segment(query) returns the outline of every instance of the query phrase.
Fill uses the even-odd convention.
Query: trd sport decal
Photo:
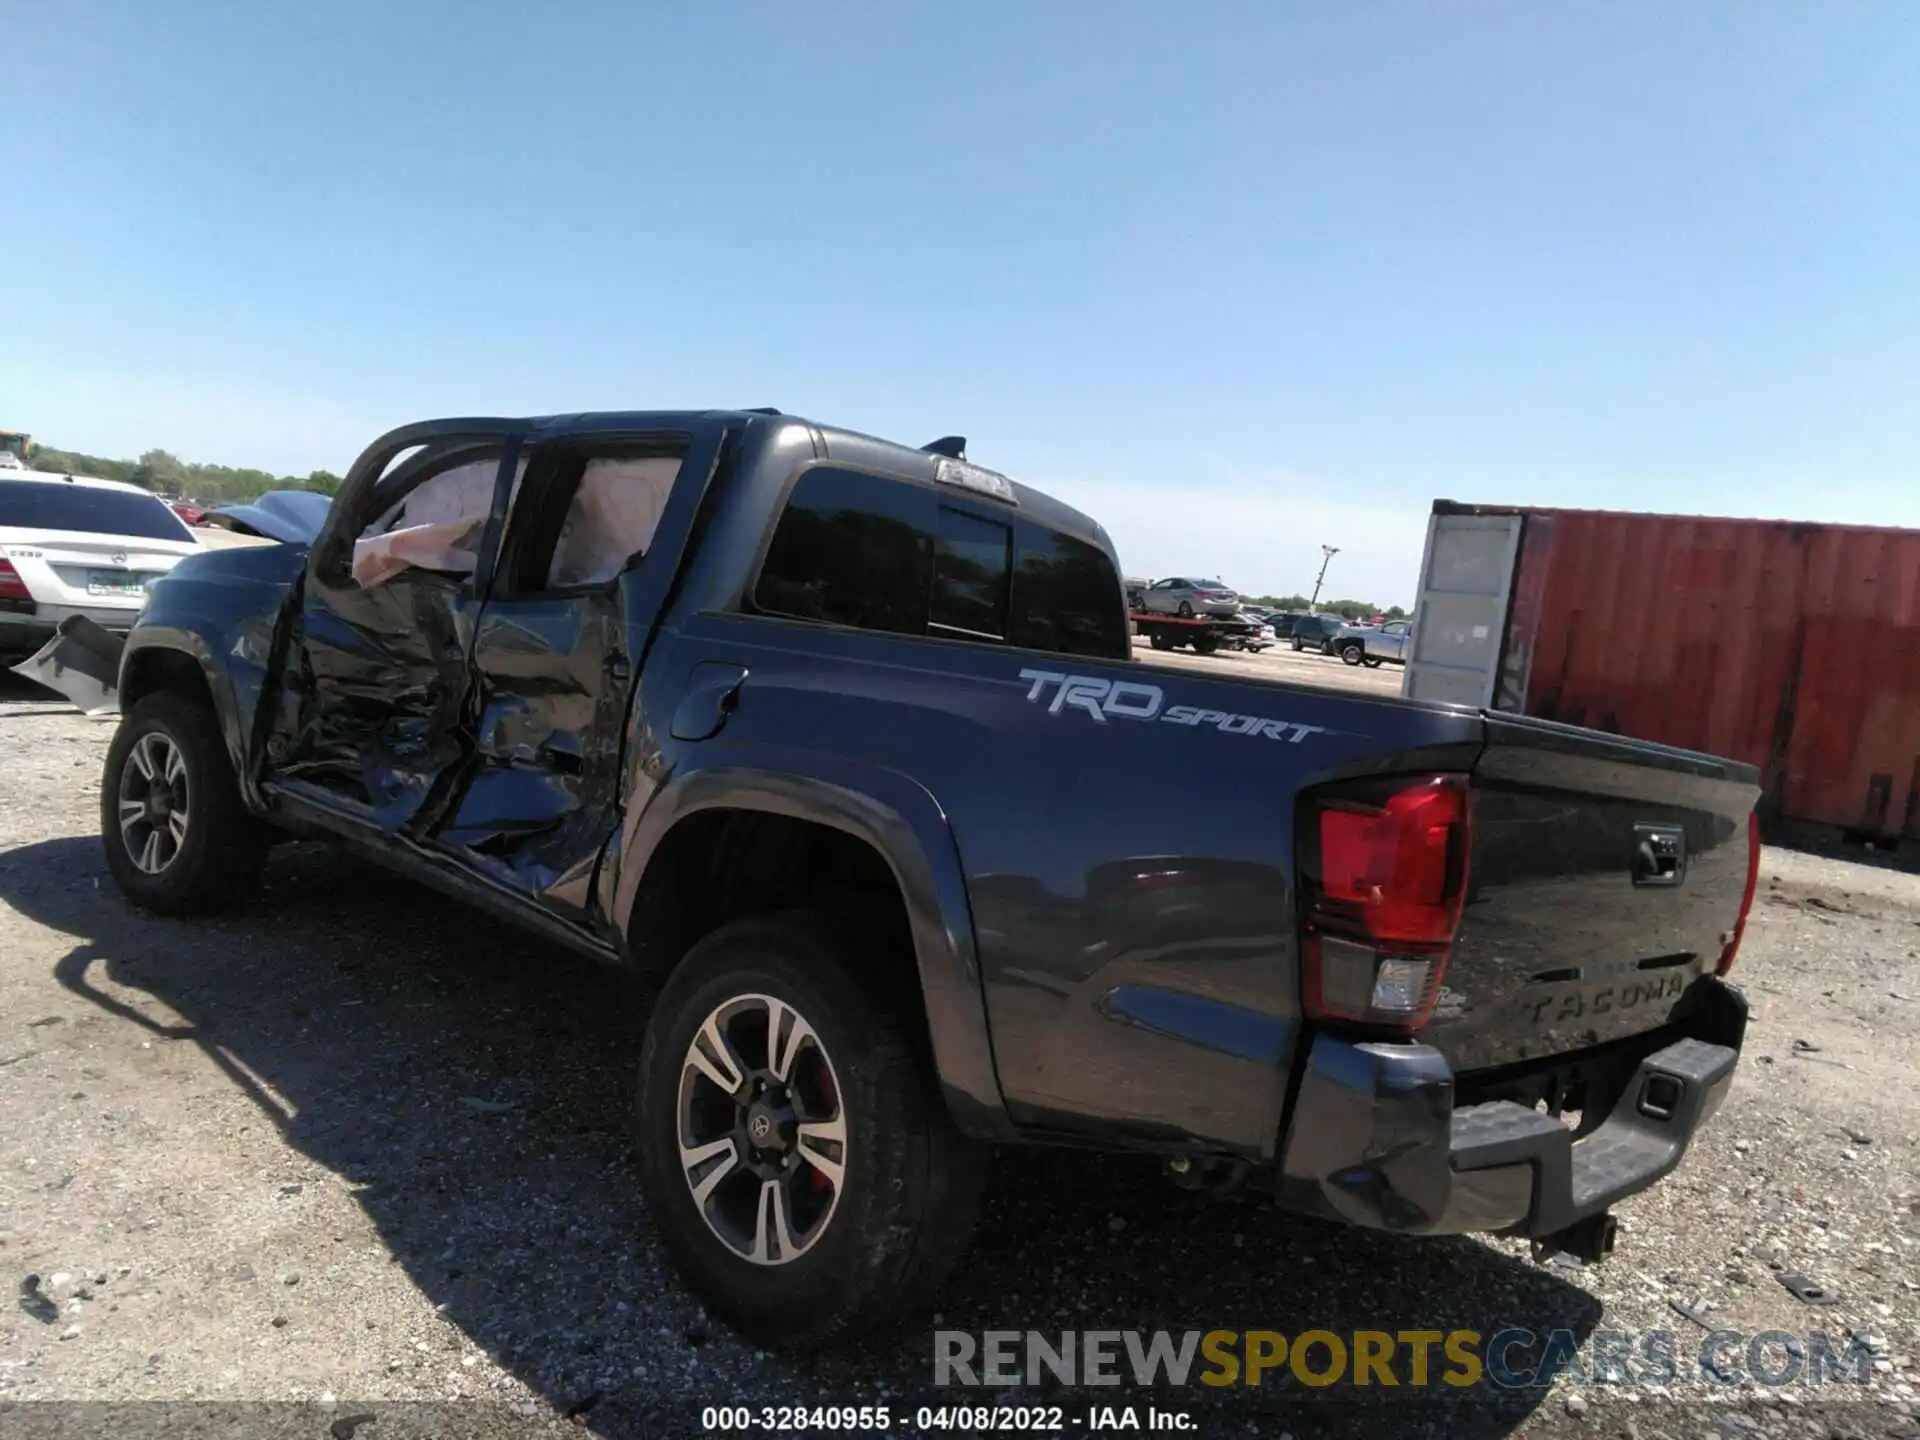
[[[1210,725],[1225,734],[1246,734],[1298,743],[1310,735],[1325,733],[1322,727],[1182,705],[1164,707],[1164,692],[1157,686],[1136,682],[1025,669],[1018,676],[1031,683],[1026,700],[1041,703],[1049,687],[1054,687],[1048,713],[1059,716],[1067,707],[1083,711],[1103,725],[1111,717],[1140,721],[1158,721],[1188,726]]]

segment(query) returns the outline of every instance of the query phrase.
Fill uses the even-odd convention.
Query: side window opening
[[[650,547],[682,463],[684,446],[677,441],[624,444],[554,442],[535,452],[525,485],[509,512],[494,593],[511,598],[607,586],[640,561]]]
[[[612,581],[649,548],[682,463],[679,456],[644,456],[631,458],[597,457],[586,462],[561,527],[545,577],[548,588],[601,585]]]
[[[405,492],[388,503],[354,542],[351,564],[352,579],[364,589],[383,584],[411,568],[466,577],[477,568],[480,543],[491,508],[494,488],[500,467],[500,450],[496,447],[476,455],[469,450],[442,469],[430,470],[422,480],[403,479],[393,467],[388,471]],[[523,457],[513,481],[516,491],[526,463]]]

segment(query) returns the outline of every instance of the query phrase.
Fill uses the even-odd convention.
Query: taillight
[[[1304,865],[1303,1002],[1308,1016],[1411,1031],[1424,1024],[1433,1012],[1465,904],[1470,843],[1470,798],[1465,776],[1440,775],[1324,794],[1313,799]]]
[[[1724,947],[1718,963],[1716,973],[1725,976],[1733,966],[1744,935],[1744,929],[1755,899],[1762,848],[1757,814],[1750,812],[1748,831],[1749,844],[1746,882],[1737,919],[1729,941]]]
[[[29,601],[33,598],[25,583],[11,562],[4,558],[0,558],[0,600],[22,600]]]

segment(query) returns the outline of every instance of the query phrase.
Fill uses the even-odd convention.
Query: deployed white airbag
[[[408,493],[395,516],[365,532],[355,543],[352,565],[353,580],[364,588],[379,585],[410,567],[470,575],[477,566],[477,550],[489,512],[500,460],[491,458],[450,469],[431,478]]]
[[[678,458],[598,459],[588,462],[558,541],[547,581],[553,587],[601,584],[614,579],[633,557],[644,552],[650,545],[681,463]]]

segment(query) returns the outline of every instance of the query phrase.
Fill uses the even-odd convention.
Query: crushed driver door
[[[458,785],[473,751],[471,644],[504,517],[521,465],[517,422],[437,422],[390,433],[357,461],[311,550],[298,610],[292,621],[262,779],[271,788],[419,840]]]

